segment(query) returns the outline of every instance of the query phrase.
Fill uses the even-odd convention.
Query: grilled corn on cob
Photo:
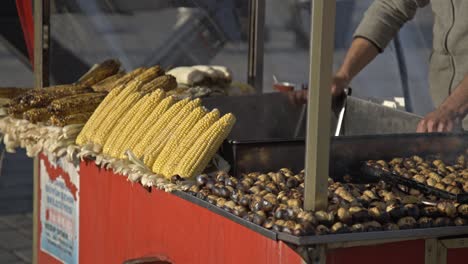
[[[151,143],[153,138],[157,136],[165,128],[166,128],[169,123],[171,123],[174,118],[189,102],[188,98],[187,100],[183,100],[176,103],[159,118],[150,129],[146,131],[141,131],[145,134],[141,138],[139,143],[132,150],[136,157],[140,158],[142,157],[147,146]]]
[[[64,116],[52,115],[49,120],[49,123],[54,126],[63,127],[67,125],[74,124],[82,124],[87,122],[87,121],[93,113],[94,112],[83,112],[85,113],[80,113]]]
[[[190,130],[190,129],[194,127],[197,122],[205,116],[207,112],[204,108],[200,106],[191,112],[188,116],[174,131],[167,141],[164,147],[156,159],[152,167],[153,172],[162,175],[166,177],[172,176],[164,174],[162,170],[164,166],[168,161],[171,155],[173,154],[184,135],[186,135]]]
[[[52,101],[48,108],[51,113],[58,114],[64,116],[75,114],[81,112],[93,112],[105,97],[105,93],[88,93],[82,94],[69,96],[58,99]]]
[[[198,138],[195,143],[183,157],[180,161],[174,172],[176,174],[182,177],[187,178],[200,174],[205,168],[213,157],[224,140],[227,137],[235,123],[235,117],[231,114],[226,114],[215,123]]]
[[[8,87],[2,87],[4,88],[0,88],[0,98],[5,98],[12,99],[23,94],[24,94],[30,90],[32,90],[27,88]]]
[[[176,168],[180,161],[190,148],[190,147],[194,145],[196,140],[210,127],[219,119],[220,113],[216,108],[203,117],[186,133],[181,136],[180,141],[175,149],[171,153],[167,161],[162,165],[161,174],[167,177],[169,177],[175,174],[174,172]]]
[[[98,128],[97,128],[95,136],[91,140],[91,141],[102,146],[105,142],[110,134],[110,132],[112,129],[118,122],[124,113],[128,111],[130,107],[136,103],[141,97],[139,93],[131,93],[122,103],[115,107],[105,119],[101,121]]]
[[[94,66],[86,73],[82,76],[78,82],[81,86],[82,85],[86,87],[89,87],[115,74],[119,71],[121,63],[117,60],[111,59],[103,62]]]
[[[150,137],[151,138],[149,145],[142,145],[145,147],[144,156],[144,162],[147,166],[151,168],[159,154],[162,150],[170,136],[174,131],[190,114],[194,109],[200,105],[201,101],[200,99],[196,99],[186,104],[174,117],[159,133],[151,134]]]
[[[124,72],[120,72],[118,73],[113,75],[107,78],[92,86],[92,89],[97,92],[111,91],[115,86],[119,80],[125,76],[125,74]]]
[[[151,128],[163,115],[167,111],[172,107],[175,101],[174,97],[167,97],[160,102],[157,106],[148,116],[143,123],[137,123],[137,120],[133,121],[128,125],[136,128],[132,131],[131,129],[126,129],[124,136],[129,140],[125,140],[122,144],[117,146],[116,155],[123,159],[126,158],[124,151],[129,150],[133,150],[142,138]]]
[[[33,123],[41,122],[45,122],[48,120],[51,115],[47,108],[34,108],[23,113],[23,119],[27,120]]]
[[[175,77],[174,77],[170,75],[164,75],[156,78],[146,84],[142,87],[140,91],[144,93],[153,91],[153,90],[157,89],[161,89],[167,92],[177,87],[177,83]]]
[[[121,87],[111,91],[104,99],[96,109],[88,120],[78,136],[76,140],[76,144],[78,145],[82,145],[87,144],[89,140],[92,132],[95,126],[97,126],[101,119],[101,116],[104,110],[120,93],[123,89],[123,87]]]
[[[103,150],[104,154],[116,157],[117,153],[117,146],[121,145],[124,140],[125,142],[125,135],[130,132],[134,131],[134,126],[144,121],[151,112],[160,102],[164,96],[164,92],[161,90],[157,90],[152,93],[145,96],[134,105],[122,118],[112,131],[109,137],[104,145]]]

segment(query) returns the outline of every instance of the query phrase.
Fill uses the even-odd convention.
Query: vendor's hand
[[[332,96],[335,97],[343,95],[343,94],[345,90],[349,85],[350,81],[348,80],[350,79],[345,76],[341,74],[336,74],[333,78],[332,82],[331,91]]]
[[[453,129],[457,118],[452,112],[439,108],[438,109],[426,115],[423,120],[420,121],[417,127],[417,133],[436,132],[451,132]]]
[[[331,89],[331,93],[333,97],[341,96],[344,92],[344,91],[349,85],[349,80],[345,76],[338,74],[333,77],[332,82]],[[292,101],[297,104],[304,104],[307,102],[308,92],[307,90],[301,90],[297,91],[289,92],[289,96]]]

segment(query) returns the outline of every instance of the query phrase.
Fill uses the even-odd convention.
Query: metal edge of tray
[[[314,236],[303,236],[299,237],[283,233],[278,233],[278,239],[299,246],[310,246],[320,244],[356,242],[383,240],[403,241],[412,240],[432,238],[448,237],[455,236],[468,235],[468,226],[458,226],[454,227],[423,228],[392,231],[385,231],[365,232],[357,233],[337,234]]]
[[[245,220],[226,211],[218,207],[207,202],[182,191],[175,191],[171,193],[183,199],[193,203],[209,210],[217,214],[227,218],[264,236],[273,240],[278,240],[277,233]]]

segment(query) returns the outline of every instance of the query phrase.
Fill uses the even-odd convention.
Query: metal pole
[[[306,172],[305,179],[305,191],[304,208],[307,210],[325,210],[327,207],[327,187],[328,185],[330,130],[331,95],[330,91],[332,72],[334,45],[335,20],[336,0],[313,0],[311,8],[312,19],[311,30],[310,63],[310,67],[308,97],[308,115],[307,126],[305,168]]]
[[[249,14],[248,57],[248,83],[254,87],[257,93],[262,93],[263,87],[263,68],[264,46],[264,38],[265,16],[265,0],[249,0]]]
[[[42,88],[49,85],[49,46],[50,48],[49,39],[50,33],[49,29],[50,23],[50,5],[49,0],[34,0],[34,78],[34,88]],[[38,157],[35,157],[33,165],[34,166],[33,185],[33,263],[37,263],[38,249],[38,218],[39,217],[38,206],[39,172],[38,174],[39,166]]]

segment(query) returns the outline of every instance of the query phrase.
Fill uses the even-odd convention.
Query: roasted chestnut
[[[332,225],[331,229],[330,229],[332,233],[338,234],[341,233],[347,233],[351,231],[351,230],[347,225],[340,222],[336,222],[336,223]]]
[[[330,233],[330,230],[328,229],[329,228],[323,225],[318,225],[316,228],[316,235],[325,235]]]
[[[342,208],[344,207],[340,208],[339,208],[337,212],[338,219],[342,222],[347,224],[351,224],[353,219],[351,214],[347,208]]]
[[[437,205],[437,209],[442,213],[449,217],[455,217],[457,213],[457,210],[454,204],[450,202],[439,202]]]
[[[398,204],[391,204],[387,206],[386,211],[391,217],[393,219],[396,221],[401,218],[405,216],[406,216],[406,211],[404,207]]]
[[[368,220],[369,218],[369,214],[367,210],[361,207],[356,206],[352,206],[354,207],[349,208],[349,212],[351,215],[354,222],[363,222]]]
[[[435,219],[434,222],[433,226],[436,227],[441,227],[450,226],[454,225],[453,221],[450,218],[446,217],[439,217]]]
[[[263,225],[264,221],[265,223],[266,218],[265,216],[257,213],[255,214],[254,214],[252,218],[252,222],[258,225]]]
[[[387,212],[376,207],[373,207],[368,210],[369,215],[373,218],[373,220],[377,221],[381,223],[388,223],[390,220],[390,216]]]
[[[364,225],[360,223],[358,223],[351,226],[351,231],[354,232],[364,232],[366,230]]]
[[[419,218],[420,214],[420,212],[419,207],[413,204],[407,204],[404,206],[406,209],[406,215],[407,215],[416,219]]]
[[[388,231],[394,231],[399,230],[399,226],[396,224],[392,223],[388,223],[383,226],[383,230]]]
[[[416,227],[417,223],[414,217],[408,216],[406,217],[404,217],[398,220],[397,224],[400,229],[411,229]]]
[[[468,224],[468,221],[466,219],[459,217],[458,217],[454,219],[454,224],[457,226],[464,226]]]
[[[328,213],[324,211],[318,211],[316,212],[315,213],[315,217],[319,224],[329,226],[333,224],[334,220],[334,216],[332,213]]]
[[[366,230],[371,232],[374,231],[380,231],[382,230],[382,226],[379,222],[375,221],[372,221],[364,223],[364,226]]]

